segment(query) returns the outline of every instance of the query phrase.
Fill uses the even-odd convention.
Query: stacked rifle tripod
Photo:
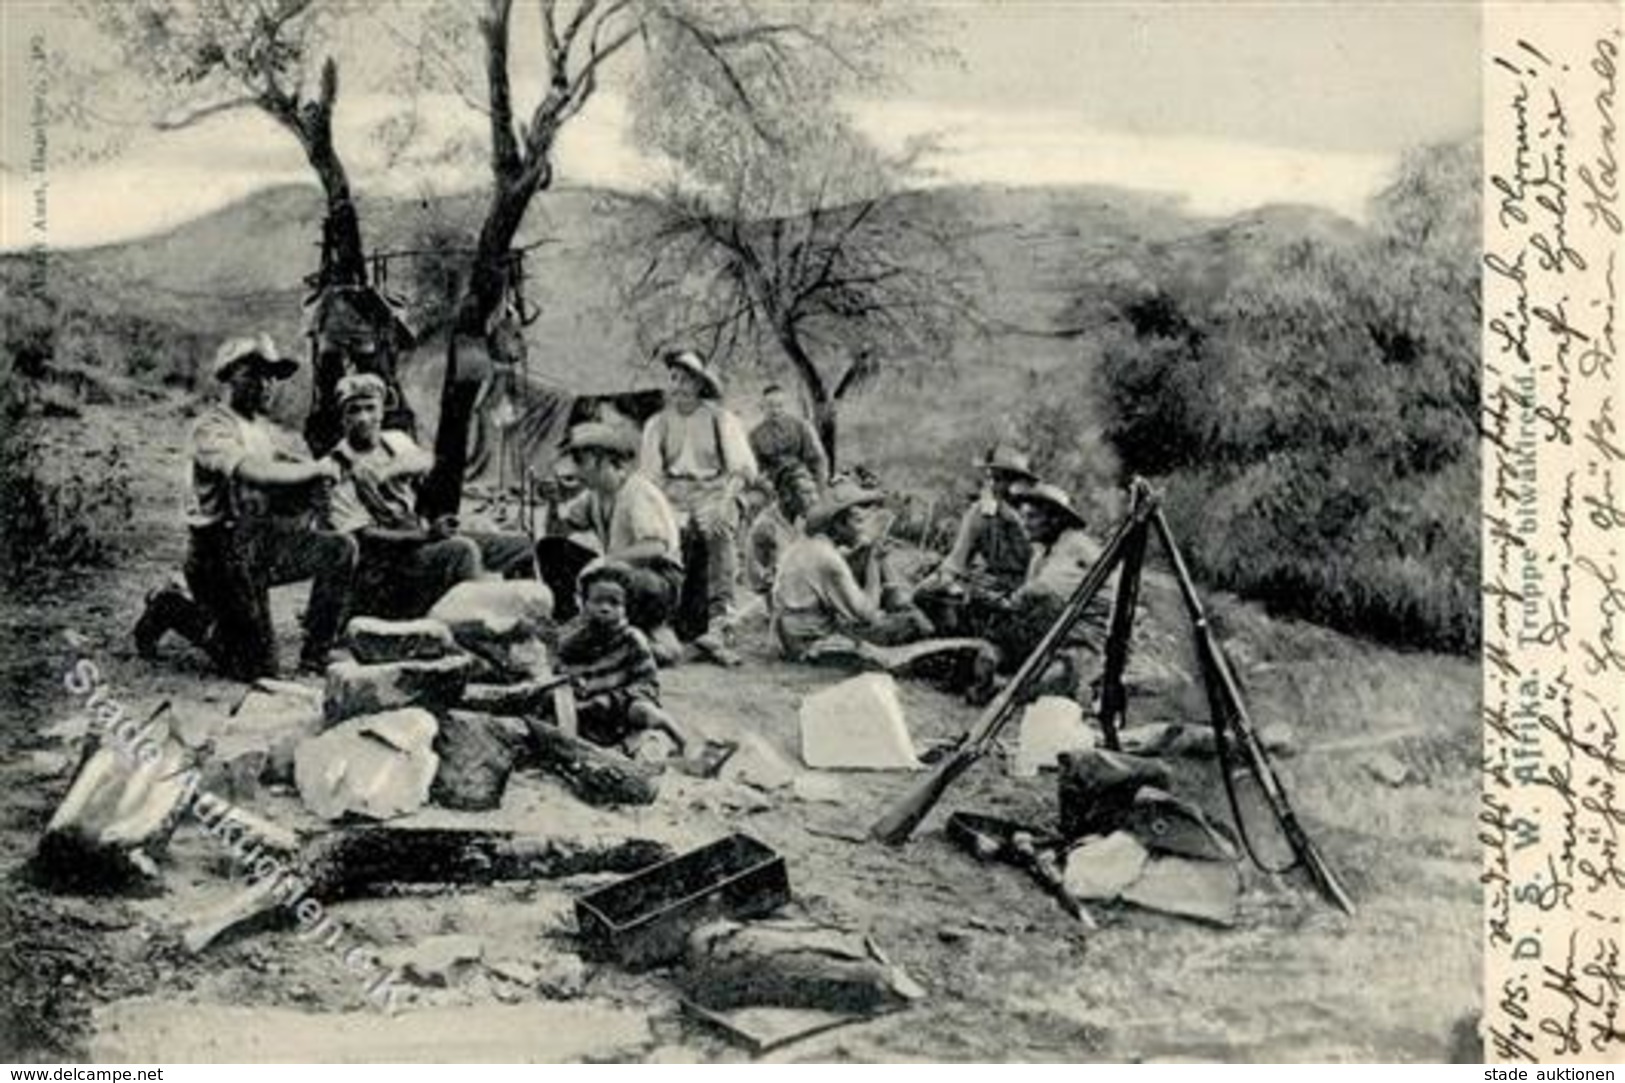
[[[896,846],[906,841],[958,776],[993,748],[993,742],[1029,697],[1032,686],[1066,644],[1074,626],[1114,572],[1120,570],[1105,648],[1097,717],[1107,749],[1117,750],[1127,702],[1124,678],[1147,546],[1154,531],[1172,567],[1191,622],[1193,642],[1206,692],[1219,761],[1238,836],[1254,865],[1267,872],[1279,874],[1301,866],[1326,900],[1350,915],[1355,910],[1351,899],[1299,823],[1265,749],[1254,730],[1237,679],[1214,634],[1156,495],[1141,478],[1131,484],[1131,508],[1042,640],[958,744],[934,766],[932,772],[882,816],[871,829],[871,837]],[[1263,861],[1248,834],[1236,785],[1247,774],[1257,782],[1294,860],[1274,866]]]

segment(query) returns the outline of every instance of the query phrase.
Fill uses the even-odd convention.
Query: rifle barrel
[[[1130,536],[1143,526],[1158,504],[1149,494],[1121,523],[1045,635],[969,731],[960,747],[882,816],[871,828],[871,837],[895,846],[906,841],[957,776],[982,756],[1013,715],[1027,689],[1048,666],[1067,635],[1119,563]]]
[[[1248,768],[1258,782],[1298,862],[1303,865],[1323,897],[1351,916],[1356,911],[1352,900],[1299,821],[1265,749],[1253,726],[1238,682],[1216,640],[1180,550],[1160,508],[1153,511],[1152,522],[1172,566],[1198,638],[1197,647],[1209,688],[1215,730],[1222,751],[1226,724],[1236,733]],[[1245,829],[1232,794],[1233,812],[1245,842]]]

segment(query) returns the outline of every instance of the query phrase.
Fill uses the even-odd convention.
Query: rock
[[[420,984],[437,987],[449,987],[460,974],[468,971],[483,958],[483,944],[478,937],[462,934],[450,934],[425,938],[404,951],[394,953],[385,960],[390,965],[399,967],[405,979]]]
[[[588,974],[587,967],[577,955],[561,952],[545,954],[536,961],[537,976],[534,986],[539,992],[551,999],[576,999],[584,993]]]
[[[828,774],[810,772],[801,774],[792,783],[792,792],[798,800],[809,803],[841,804],[846,800],[847,794],[839,779]]]
[[[801,756],[807,766],[817,768],[858,769],[919,769],[894,679],[888,675],[875,673],[854,677],[806,697],[800,707]]]
[[[537,678],[505,684],[469,683],[465,689],[461,705],[467,709],[502,715],[552,715],[555,710],[555,697],[561,690],[560,678]]]
[[[768,741],[756,733],[740,734],[740,748],[722,769],[721,778],[768,792],[791,785],[799,771]]]
[[[1397,788],[1403,786],[1410,778],[1411,772],[1407,765],[1392,754],[1384,751],[1379,751],[1367,755],[1361,762],[1362,768],[1375,779],[1391,787]]]
[[[655,730],[647,730],[636,734],[626,740],[623,747],[628,757],[635,761],[646,763],[665,763],[677,753],[677,744],[666,732]]]
[[[494,962],[487,962],[486,967],[489,972],[500,979],[528,988],[534,988],[541,974],[534,965],[522,960],[499,960]]]
[[[448,626],[440,621],[426,618],[407,621],[393,621],[370,617],[356,617],[349,621],[345,634],[346,643],[357,661],[370,664],[417,660],[434,660],[458,652],[457,644]]]
[[[1017,752],[1010,764],[1010,773],[1016,777],[1036,777],[1040,769],[1055,767],[1058,754],[1094,748],[1094,735],[1084,726],[1082,709],[1074,700],[1060,696],[1042,696],[1029,705],[1022,714]]]
[[[250,803],[256,797],[270,770],[271,752],[267,749],[248,749],[225,758],[216,756],[203,766],[203,788],[237,803]]]
[[[27,766],[31,773],[41,777],[53,777],[63,774],[71,768],[73,761],[67,754],[52,750],[36,750],[29,753]]]
[[[744,924],[725,920],[701,926],[689,937],[687,953],[688,968],[679,980],[690,997],[707,1008],[724,1009],[752,1006],[823,1009],[847,1012],[879,1012],[903,1006],[924,996],[924,992],[904,971],[890,963],[869,938],[853,931],[804,921],[777,919]]]
[[[324,714],[329,724],[355,717],[412,706],[448,707],[460,700],[473,666],[473,659],[460,655],[435,660],[403,662],[369,665],[353,662],[339,662],[328,667],[324,701]]]
[[[74,889],[115,889],[149,884],[158,871],[143,847],[163,845],[183,816],[197,778],[192,772],[195,754],[173,736],[162,708],[145,723],[132,719],[127,730],[114,729],[105,735],[101,744],[85,758],[67,791],[46,825],[33,864],[34,871],[50,886]]]
[[[442,715],[433,746],[440,761],[430,798],[441,807],[473,811],[489,810],[499,807],[509,778],[524,747],[527,731],[522,720],[465,711],[453,710]]]
[[[1239,869],[1234,863],[1200,860],[1175,856],[1158,856],[1148,861],[1138,880],[1122,893],[1123,901],[1175,916],[1187,917],[1225,927],[1235,926],[1241,886]]]
[[[547,676],[551,669],[545,644],[553,634],[553,594],[541,583],[521,580],[476,581],[461,583],[446,593],[429,612],[429,618],[445,623],[459,646],[480,656],[501,674],[516,679]]]
[[[359,717],[342,723],[316,737],[306,739],[295,749],[295,782],[306,805],[318,815],[331,820],[350,813],[384,820],[413,811],[425,805],[440,762],[432,747],[439,726],[434,716],[422,708],[408,708]]]
[[[1149,857],[1148,851],[1140,841],[1126,832],[1119,831],[1102,838],[1092,838],[1069,850],[1066,856],[1064,882],[1068,895],[1085,901],[1109,901],[1117,898],[1142,875]]]

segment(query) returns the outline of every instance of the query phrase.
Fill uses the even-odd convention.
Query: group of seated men
[[[417,488],[435,461],[408,433],[381,427],[391,392],[377,375],[346,375],[337,386],[344,437],[327,455],[313,459],[267,417],[272,387],[298,369],[264,335],[226,342],[212,367],[225,395],[206,406],[191,430],[186,583],[155,592],[136,627],[137,648],[150,658],[168,630],[199,645],[226,674],[248,680],[278,672],[267,590],[310,578],[300,669],[322,670],[347,615],[367,614],[402,619],[422,615],[449,588],[473,578],[542,579],[574,610],[580,591],[610,567],[630,627],[638,629],[659,665],[675,664],[683,650],[672,626],[687,587],[705,613],[691,645],[697,655],[723,665],[738,664],[736,587],[743,541],[747,581],[767,603],[774,646],[792,661],[832,636],[889,646],[941,635],[985,639],[1004,668],[1022,661],[1047,629],[1100,551],[1067,493],[1035,476],[1025,455],[1000,445],[981,460],[983,494],[963,515],[951,552],[924,578],[912,583],[893,569],[883,527],[887,496],[878,486],[853,477],[832,478],[814,427],[792,412],[782,388],[763,392],[764,420],[749,432],[724,402],[723,385],[700,355],[684,349],[664,355],[671,383],[665,406],[638,433],[630,424],[590,421],[570,430],[567,451],[584,491],[559,508],[553,525],[591,543],[591,559],[559,559],[557,550],[524,534],[470,531],[450,517],[426,522],[417,511]],[[742,517],[749,493],[770,495],[743,539]]]

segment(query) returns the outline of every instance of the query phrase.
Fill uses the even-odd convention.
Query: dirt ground
[[[1014,779],[995,755],[964,776],[913,842],[899,850],[855,840],[912,779],[905,773],[802,773],[797,756],[797,704],[835,675],[778,664],[756,650],[737,672],[690,664],[667,674],[664,695],[672,710],[721,734],[758,739],[813,782],[766,793],[728,777],[708,783],[667,776],[657,805],[623,812],[588,811],[551,780],[517,775],[501,812],[485,817],[429,810],[415,822],[500,824],[530,831],[618,831],[687,846],[744,830],[784,855],[798,913],[861,928],[928,992],[912,1009],[799,1042],[769,1056],[789,1060],[1085,1060],[1444,1061],[1479,1000],[1478,859],[1471,814],[1477,789],[1477,668],[1469,660],[1385,651],[1221,599],[1214,601],[1261,725],[1287,728],[1293,752],[1277,763],[1300,815],[1359,904],[1352,919],[1329,908],[1298,877],[1247,872],[1239,925],[1225,931],[1144,911],[1100,909],[1102,929],[1088,935],[1017,870],[973,863],[941,837],[946,811],[971,809],[1047,825],[1056,816],[1053,778]],[[71,776],[75,749],[47,732],[79,709],[62,678],[77,658],[94,660],[109,688],[137,715],[168,697],[185,716],[220,725],[242,689],[203,674],[198,659],[172,643],[156,666],[135,657],[128,633],[145,594],[178,566],[184,541],[175,514],[185,422],[176,402],[141,411],[90,407],[84,420],[55,422],[49,437],[64,464],[93,464],[100,448],[119,441],[137,464],[136,520],[120,567],[53,577],[5,600],[1,632],[0,861],[5,877],[0,912],[0,1053],[5,1059],[198,1060],[744,1060],[748,1054],[683,1017],[668,978],[579,963],[572,938],[571,894],[603,878],[428,891],[334,905],[333,915],[386,958],[438,933],[478,937],[485,963],[461,970],[443,987],[412,987],[399,1015],[380,1013],[335,955],[284,930],[237,937],[192,958],[175,945],[179,922],[241,886],[211,839],[183,824],[165,869],[163,893],[142,899],[45,895],[18,875]],[[975,713],[932,688],[903,684],[905,711],[916,742],[958,735]],[[1197,759],[1175,763],[1181,790],[1219,816],[1226,810],[1214,763]],[[291,794],[266,792],[257,810],[293,828],[317,826]],[[289,659],[302,586],[276,592]],[[1170,717],[1186,708],[1175,700],[1134,702],[1134,718]],[[545,979],[528,985],[502,977],[511,962],[529,962]]]

